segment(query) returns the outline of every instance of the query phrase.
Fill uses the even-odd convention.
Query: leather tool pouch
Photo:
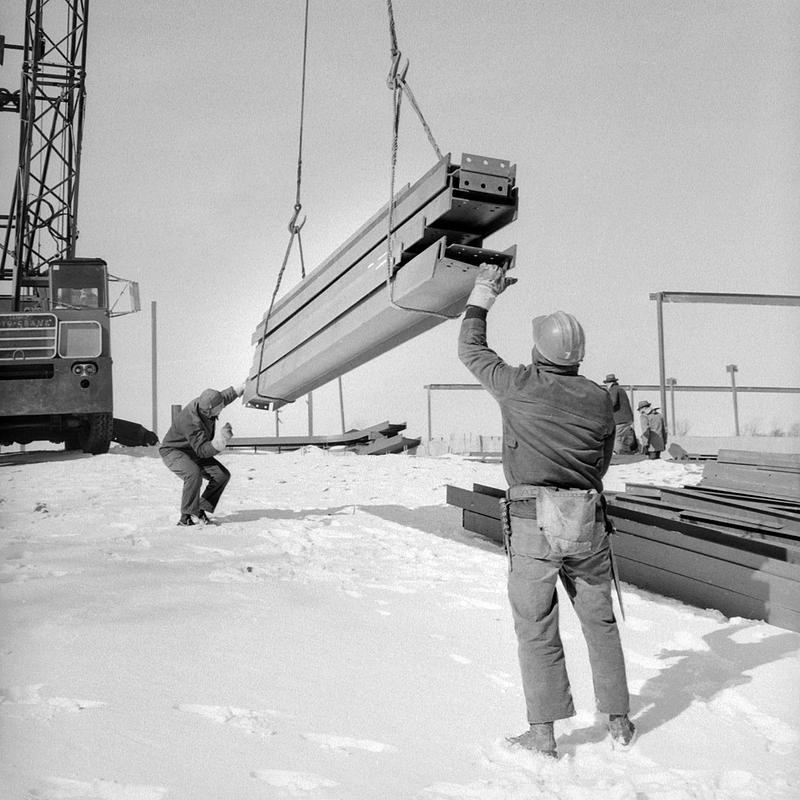
[[[570,556],[586,554],[592,551],[595,537],[596,519],[598,508],[598,493],[591,491],[543,488],[537,499],[537,523],[555,556]]]
[[[556,558],[589,554],[597,548],[605,534],[599,493],[592,491],[534,486],[516,486],[509,489],[510,513],[509,519],[510,534],[507,545],[510,554],[540,558]]]

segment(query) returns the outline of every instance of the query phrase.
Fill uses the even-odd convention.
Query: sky
[[[499,545],[462,530],[460,509],[445,504],[445,486],[504,485],[501,466],[453,457],[361,456],[314,450],[277,454],[223,453],[233,477],[216,512],[218,526],[177,528],[180,480],[168,476],[154,448],[114,448],[106,456],[33,452],[0,456],[0,639],[0,737],[3,741],[0,780],[5,800],[516,800],[796,800],[800,783],[799,634],[756,620],[730,618],[622,583],[625,620],[620,626],[638,740],[627,753],[610,749],[603,715],[596,714],[587,652],[576,616],[560,593],[560,625],[577,715],[554,725],[561,757],[555,762],[508,745],[504,738],[527,728],[513,625],[505,590],[507,560]],[[630,482],[671,486],[694,485],[701,477],[702,465],[648,460],[609,468],[605,485],[616,492]]]
[[[659,380],[656,310],[648,295],[658,291],[800,294],[800,5],[796,2],[519,2],[499,0],[397,0],[393,4],[399,47],[410,62],[408,81],[442,151],[504,157],[517,165],[519,219],[484,242],[492,250],[517,245],[516,285],[498,300],[489,318],[489,341],[511,364],[529,361],[531,317],[558,309],[573,312],[585,327],[588,344],[582,372],[597,381],[614,371],[624,383],[653,384]],[[86,118],[81,179],[78,255],[105,258],[112,274],[139,282],[143,312],[114,319],[115,415],[151,426],[151,302],[156,301],[158,341],[158,431],[163,436],[172,404],[184,404],[207,388],[243,382],[253,361],[252,334],[267,308],[286,247],[296,191],[304,2],[237,0],[225,4],[108,0],[90,6]],[[387,200],[390,186],[391,94],[386,86],[390,43],[386,3],[376,0],[311,1],[301,197],[306,223],[302,233],[306,269],[316,267]],[[800,386],[800,315],[797,308],[665,305],[666,371],[681,384],[729,385],[726,364],[737,363],[739,386]],[[474,382],[456,356],[457,322],[451,320],[342,377],[346,428],[405,420],[411,434],[426,435],[426,384]],[[439,432],[500,433],[499,413],[488,397],[471,392],[449,394]],[[695,434],[733,434],[733,416],[727,395],[681,396],[676,416]],[[800,395],[752,395],[739,401],[743,428],[763,431],[800,422]],[[435,154],[408,104],[401,117],[397,185],[415,181],[435,163]],[[338,433],[341,425],[336,381],[314,392],[314,433]],[[228,412],[236,435],[272,435],[275,414],[238,407]],[[307,433],[307,404],[303,398],[281,411],[282,433]],[[3,118],[3,184],[10,191],[16,128]],[[5,10],[7,35],[21,28],[22,0]],[[301,279],[296,247],[281,285],[287,291]],[[4,85],[16,85],[12,54],[3,68]]]

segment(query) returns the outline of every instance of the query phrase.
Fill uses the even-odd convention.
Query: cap
[[[216,407],[224,404],[224,400],[222,395],[218,390],[212,389],[207,389],[203,391],[198,399],[198,407],[203,413],[207,414]]]

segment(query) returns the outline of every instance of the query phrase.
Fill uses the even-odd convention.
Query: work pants
[[[636,453],[638,448],[635,432],[631,422],[617,424],[615,427],[615,440],[613,452],[619,454],[629,454]]]
[[[214,458],[199,458],[181,450],[165,448],[160,451],[164,464],[184,481],[181,504],[181,513],[197,516],[200,510],[213,513],[230,478],[230,473],[227,468]],[[208,481],[206,489],[200,494],[203,478]]]
[[[559,627],[559,610],[556,581],[559,576],[579,619],[588,648],[597,710],[609,714],[624,714],[629,712],[629,697],[623,653],[611,599],[612,578],[608,538],[599,549],[586,555],[547,559],[513,554],[513,536],[511,537],[508,590],[518,642],[518,650],[529,724],[548,722],[569,717],[575,714]]]

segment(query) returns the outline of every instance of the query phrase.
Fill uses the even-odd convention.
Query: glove
[[[479,266],[476,276],[474,286],[467,301],[467,305],[472,305],[489,310],[495,301],[497,296],[509,286],[517,282],[517,279],[507,277],[505,268],[490,263],[483,263]]]
[[[233,435],[232,429],[230,423],[224,423],[217,431],[212,441],[212,445],[217,451],[219,453],[223,452],[226,448],[229,441]]]

